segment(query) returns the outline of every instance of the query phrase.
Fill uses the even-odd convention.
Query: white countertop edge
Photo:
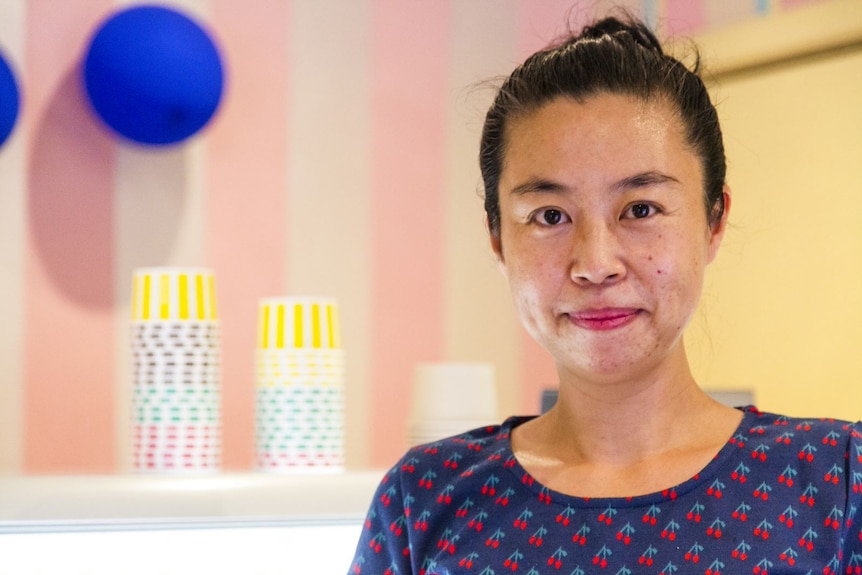
[[[383,476],[383,471],[351,471],[338,473],[281,474],[263,473],[223,473],[208,475],[157,475],[153,474],[77,476],[0,476],[0,533],[20,532],[25,529],[61,530],[144,528],[178,528],[232,525],[256,526],[318,522],[334,523],[358,521],[364,517],[376,488]]]

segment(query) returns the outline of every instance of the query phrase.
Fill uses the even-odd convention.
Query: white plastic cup
[[[494,371],[490,364],[480,363],[443,363],[418,364],[415,369],[411,399],[408,438],[414,446],[420,438],[424,442],[451,436],[474,428],[498,423],[498,402]]]

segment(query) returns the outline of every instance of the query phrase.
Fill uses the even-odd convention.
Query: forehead
[[[513,114],[507,123],[506,138],[508,144],[516,144],[518,138],[523,136],[538,137],[547,140],[561,135],[591,137],[625,133],[638,136],[673,135],[683,137],[682,124],[672,104],[661,98],[646,99],[622,94],[602,93],[578,100],[560,95],[537,108],[518,114]]]
[[[561,96],[532,111],[510,118],[507,127],[501,174],[504,178],[513,171],[520,172],[541,169],[575,170],[580,169],[652,169],[676,162],[699,161],[685,143],[682,124],[672,105],[663,99],[645,99],[617,94],[599,94],[580,101]]]

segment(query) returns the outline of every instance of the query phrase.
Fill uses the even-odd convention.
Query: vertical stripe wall
[[[288,3],[262,0],[241,3],[231,0],[211,0],[211,29],[217,35],[227,68],[227,82],[223,105],[206,136],[204,232],[206,260],[216,274],[216,291],[221,315],[223,431],[223,466],[227,469],[247,469],[252,463],[254,436],[254,358],[257,303],[260,298],[281,295],[285,288],[285,239],[288,222],[286,211],[291,201],[285,190],[289,124],[289,59],[291,47],[288,40],[292,14]]]
[[[370,71],[373,88],[371,99],[370,205],[371,209],[371,310],[397,309],[398,313],[374,313],[371,318],[371,368],[374,396],[384,401],[391,416],[375,418],[368,437],[373,462],[382,464],[395,459],[406,446],[404,425],[410,408],[408,393],[415,362],[443,360],[443,301],[445,193],[446,108],[448,88],[447,57],[451,43],[449,36],[452,6],[445,2],[406,2],[399,0],[375,0],[372,5]]]
[[[476,157],[482,117],[492,92],[484,81],[507,72],[530,52],[566,29],[566,19],[576,24],[610,7],[610,2],[487,0],[425,2],[418,0],[176,0],[166,3],[199,19],[214,36],[225,58],[227,84],[221,108],[204,131],[180,145],[162,148],[136,146],[113,137],[92,115],[79,84],[80,62],[89,38],[101,20],[135,0],[10,0],[0,4],[0,48],[16,70],[24,98],[16,131],[0,150],[0,473],[109,473],[129,470],[129,324],[133,268],[155,266],[199,266],[213,269],[222,326],[224,469],[251,470],[254,447],[254,357],[257,303],[263,297],[294,295],[337,297],[346,359],[348,464],[352,467],[387,466],[405,449],[414,365],[429,361],[485,361],[496,367],[501,414],[537,411],[540,391],[556,381],[550,358],[524,335],[510,304],[508,291],[487,244]],[[796,1],[634,0],[619,3],[676,32],[690,33],[774,10],[792,9]]]
[[[79,77],[79,55],[94,23],[111,5],[105,0],[72,0],[62,3],[40,0],[27,3],[25,65],[22,85],[27,97],[20,127],[29,141],[26,172],[27,198],[23,307],[24,311],[23,463],[26,470],[36,472],[104,472],[112,470],[114,462],[114,389],[113,342],[115,337],[113,280],[115,247],[113,172],[116,144],[89,118]]]
[[[26,234],[26,164],[24,131],[18,126],[0,149],[0,363],[0,470],[15,473],[20,471],[23,452],[23,341],[24,245]],[[0,25],[0,51],[20,80],[25,55],[25,0],[11,0],[4,5]]]

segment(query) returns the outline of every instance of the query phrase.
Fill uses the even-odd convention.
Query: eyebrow
[[[612,188],[617,191],[623,191],[651,186],[668,182],[679,183],[679,180],[670,175],[655,171],[647,171],[623,179],[615,183]]]
[[[679,183],[678,179],[670,175],[655,171],[648,171],[629,176],[614,183],[611,187],[614,191],[622,192],[628,190],[642,188],[669,182]],[[510,193],[517,196],[529,193],[551,193],[564,191],[566,186],[550,180],[535,178],[513,188]]]
[[[513,195],[523,195],[528,193],[541,192],[560,192],[566,188],[562,185],[549,180],[539,179],[530,179],[530,180],[513,188],[510,193]]]

